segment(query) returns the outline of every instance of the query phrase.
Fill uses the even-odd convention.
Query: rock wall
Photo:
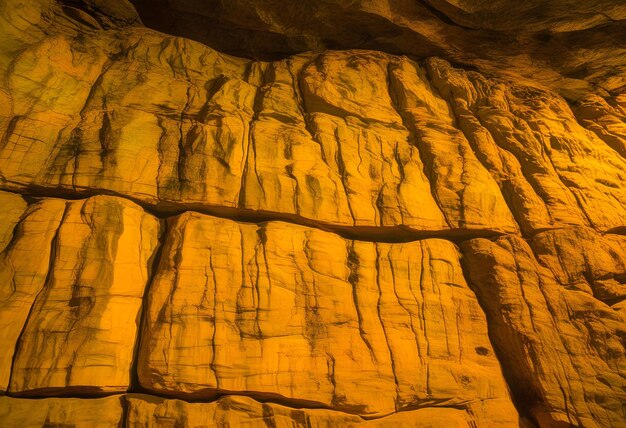
[[[0,249],[0,422],[5,426],[257,426],[617,427],[626,425],[626,100],[620,93],[587,90],[572,100],[570,86],[502,66],[498,75],[491,72],[496,63],[473,70],[443,59],[396,55],[378,50],[335,50],[297,53],[267,62],[229,56],[201,43],[147,29],[129,2],[12,0],[0,3]]]

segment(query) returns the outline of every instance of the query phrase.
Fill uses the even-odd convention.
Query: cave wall
[[[301,426],[617,427],[626,424],[626,97],[620,93],[619,45],[613,51],[616,67],[606,81],[609,42],[589,39],[599,47],[592,60],[601,71],[567,78],[563,64],[537,62],[555,46],[530,51],[530,67],[513,67],[517,52],[504,55],[503,41],[487,41],[508,31],[578,35],[609,25],[594,12],[553,6],[538,20],[528,9],[511,7],[508,26],[489,17],[508,9],[506,0],[487,7],[462,1],[467,14],[442,4],[398,2],[395,8],[337,1],[334,19],[355,12],[342,31],[315,38],[312,32],[339,31],[334,20],[315,26],[330,13],[320,5],[277,7],[276,2],[252,2],[247,15],[236,13],[244,5],[207,2],[188,32],[214,21],[222,23],[214,31],[173,35],[162,33],[154,16],[178,22],[171,32],[181,31],[197,2],[169,1],[149,9],[146,4],[105,1],[10,0],[0,3],[0,258],[0,422],[5,426]],[[385,49],[378,21],[398,25],[399,16],[412,24]],[[483,58],[462,43],[467,31],[478,31],[484,47]],[[352,28],[358,21],[372,34],[365,46]],[[618,23],[621,7],[596,4]],[[298,10],[312,19],[296,33]],[[231,56],[219,39],[242,48]],[[406,50],[420,36],[431,43]],[[230,22],[233,40],[224,39]]]

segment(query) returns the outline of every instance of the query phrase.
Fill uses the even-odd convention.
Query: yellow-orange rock
[[[626,188],[623,184],[626,177],[626,161],[595,134],[579,124],[565,100],[545,90],[521,85],[507,85],[503,82],[491,81],[477,73],[457,70],[439,60],[432,60],[427,63],[428,73],[437,89],[450,103],[458,122],[458,126],[468,138],[477,156],[492,173],[501,186],[502,191],[523,231],[533,233],[543,229],[566,225],[586,225],[604,231],[623,226],[626,215],[626,207],[621,201],[626,200]]]
[[[5,58],[12,63],[4,87],[11,93],[13,106],[3,117],[5,142],[0,151],[0,168],[6,187],[18,189],[33,185],[68,192],[98,189],[115,192],[165,209],[172,204],[224,213],[247,210],[335,226],[405,226],[419,232],[462,229],[516,232],[518,223],[527,233],[562,225],[587,225],[603,231],[622,226],[626,211],[623,205],[626,161],[615,152],[618,143],[607,144],[593,132],[580,126],[565,100],[555,93],[525,83],[486,78],[478,73],[455,69],[443,60],[430,60],[421,65],[405,58],[368,51],[330,52],[319,55],[304,54],[271,63],[253,62],[224,55],[198,43],[157,34],[141,27],[126,27],[115,32],[89,30],[79,36],[55,35],[24,47],[18,56]]]
[[[248,397],[238,396],[225,396],[211,403],[188,403],[182,400],[166,399],[143,395],[129,395],[126,399],[128,403],[126,427],[143,427],[153,425],[168,426],[240,426],[264,428],[268,426],[310,428],[353,427],[374,427],[381,428],[390,426],[423,428],[435,426],[444,426],[452,428],[471,427],[471,422],[467,420],[467,415],[463,410],[447,408],[427,408],[403,412],[377,419],[365,420],[355,415],[324,409],[295,409],[272,403],[260,403]]]
[[[139,0],[141,18],[128,0],[5,0],[0,2],[0,392],[0,426],[457,426],[626,427],[626,55],[616,41],[626,37],[625,8],[614,0],[498,2],[429,0],[410,2],[328,0],[323,2],[267,1],[154,0],[148,13]],[[170,30],[217,42],[210,46],[155,31],[141,24],[171,9],[163,22],[190,23],[189,31]],[[215,47],[239,45],[238,51],[266,61],[229,56]],[[329,46],[367,50],[325,50]]]
[[[590,94],[578,100],[574,106],[574,111],[580,123],[588,129],[596,133],[598,136],[623,157],[626,158],[626,98],[623,93],[613,97],[604,98],[594,94]]]
[[[0,423],[7,427],[53,427],[96,428],[107,428],[121,426],[125,420],[120,396],[111,396],[106,398],[88,399],[66,398],[51,398],[35,400],[5,397],[0,397]]]
[[[621,302],[626,299],[626,236],[614,234],[600,235],[591,230],[582,228],[556,229],[540,233],[534,236],[530,243],[537,257],[538,261],[549,268],[559,283],[569,288],[588,292],[598,299],[612,306]]]
[[[0,191],[0,206],[3,208],[0,211],[0,252],[4,251],[7,245],[9,245],[12,239],[15,227],[18,223],[21,217],[27,208],[27,204],[19,194],[16,194]]]
[[[626,17],[626,5],[620,0],[527,0],[520,2],[509,0],[431,0],[409,1],[385,0],[327,0],[320,2],[249,0],[231,0],[226,3],[215,0],[130,0],[137,8],[145,24],[160,31],[200,41],[223,52],[254,58],[273,59],[309,50],[320,51],[331,49],[371,49],[407,55],[415,58],[442,57],[467,68],[478,67],[494,74],[521,76],[556,88],[574,99],[589,91],[596,91],[607,95],[623,90],[626,67],[625,48],[618,41],[625,35],[623,21]],[[108,0],[90,0],[89,3],[104,2]]]
[[[0,153],[0,168],[9,187],[33,185],[71,190],[106,189],[157,205],[178,204],[221,212],[234,208],[272,213],[280,218],[297,216],[301,222],[314,221],[336,226],[406,226],[417,231],[436,231],[448,229],[482,229],[514,232],[518,228],[496,184],[476,158],[461,133],[453,128],[449,108],[433,91],[418,65],[388,55],[364,52],[305,55],[270,64],[249,62],[226,56],[191,41],[163,37],[136,28],[124,30],[114,39],[106,32],[82,39],[50,38],[25,50],[15,62],[9,82],[17,99],[24,90],[23,103],[15,105],[11,117],[6,117],[7,143]],[[415,126],[444,127],[442,131],[417,140]],[[70,64],[66,69],[48,68],[43,54],[58,56],[58,62]],[[41,80],[59,80],[59,85],[46,89],[36,87]],[[415,112],[418,103],[433,105],[433,111]],[[395,91],[402,91],[403,106],[394,106]],[[388,67],[394,70],[394,89],[390,92]],[[138,69],[129,76],[128,69],[138,62],[133,58],[142,58]],[[413,117],[411,124],[404,125],[401,115]],[[106,54],[119,58],[105,64]],[[408,102],[406,91],[414,91]]]
[[[12,238],[11,243],[5,247],[0,257],[0,282],[3,286],[0,290],[0,347],[3,351],[0,356],[0,390],[5,391],[8,385],[17,342],[34,302],[47,281],[53,242],[64,212],[66,201],[49,199],[27,208],[19,224],[15,225],[14,220],[9,218],[8,225],[11,226]]]
[[[23,221],[17,226],[14,241],[3,253],[3,275],[8,274],[13,288],[4,300],[0,322],[5,349],[16,349],[15,354],[5,351],[3,357],[13,358],[9,389],[14,394],[52,394],[54,390],[89,392],[106,391],[125,391],[128,387],[142,300],[149,273],[149,263],[158,241],[159,221],[136,205],[125,200],[106,196],[98,196],[82,201],[45,200],[29,208]],[[3,378],[7,377],[8,366],[12,361],[3,361]]]
[[[441,207],[449,224],[468,229],[488,228],[499,231],[518,232],[517,225],[496,182],[489,172],[479,161],[465,135],[457,127],[455,114],[446,100],[441,98],[429,80],[426,69],[402,57],[389,65],[389,79],[392,90],[407,127],[417,139],[416,143],[425,162],[427,174],[433,188],[433,194]]]
[[[467,240],[461,247],[465,255],[465,264],[473,287],[487,314],[490,336],[517,399],[523,403],[540,426],[566,426],[589,427],[620,426],[625,419],[626,383],[623,374],[626,369],[626,353],[624,342],[626,335],[626,319],[623,313],[613,310],[587,292],[563,287],[556,280],[550,271],[538,263],[527,243],[518,237],[502,237],[493,242],[483,239]]]
[[[487,334],[487,327],[480,308],[463,277],[456,247],[448,241],[435,239],[403,244],[372,243],[346,240],[334,234],[287,223],[244,224],[188,212],[171,220],[163,255],[149,293],[146,322],[139,359],[139,379],[143,387],[156,393],[184,397],[215,397],[217,393],[253,393],[259,397],[283,399],[298,404],[323,406],[365,416],[379,416],[423,406],[438,406],[468,409],[468,418],[503,426],[518,421]]]
[[[162,206],[173,203],[221,212],[236,209],[259,211],[337,226],[407,226],[418,231],[469,229],[516,232],[514,216],[526,232],[562,225],[587,225],[604,231],[621,226],[626,213],[622,204],[626,161],[594,133],[580,126],[565,101],[551,91],[455,69],[443,60],[431,60],[422,66],[403,58],[368,51],[332,52],[319,55],[305,54],[273,63],[256,63],[223,55],[195,42],[163,36],[137,27],[128,27],[115,32],[91,31],[79,37],[54,36],[27,47],[13,61],[7,85],[15,105],[4,117],[6,144],[0,153],[0,166],[7,186],[15,188],[31,185],[72,190],[104,189]],[[50,59],[68,66],[61,69],[45,66]],[[53,87],[38,82],[58,81]],[[164,77],[172,80],[165,86],[161,84]]]
[[[296,409],[273,403],[262,403],[246,396],[225,396],[211,403],[189,403],[184,401],[140,394],[128,394],[88,399],[64,398],[29,399],[0,397],[0,422],[5,426],[69,426],[79,428],[105,428],[123,426],[134,428],[155,426],[162,427],[223,427],[230,426],[265,427],[269,426],[329,428],[338,426],[351,427],[383,428],[391,426],[425,428],[435,426],[462,428],[471,427],[464,411],[450,408],[428,408],[413,410],[376,419],[366,420],[358,416],[325,409]]]

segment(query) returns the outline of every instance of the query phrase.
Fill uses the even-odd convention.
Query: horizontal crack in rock
[[[27,393],[18,394],[14,393],[6,393],[7,397],[19,399],[38,400],[52,398],[95,400],[101,398],[115,396],[145,399],[150,400],[156,399],[177,400],[192,404],[210,404],[227,397],[248,397],[260,403],[270,403],[293,409],[326,410],[358,417],[363,420],[372,420],[381,419],[394,414],[428,408],[442,408],[464,410],[468,407],[461,404],[451,404],[446,400],[426,399],[409,407],[394,412],[372,415],[361,415],[348,409],[343,409],[308,400],[289,398],[277,394],[249,391],[244,392],[236,391],[225,391],[215,390],[215,394],[210,397],[197,397],[192,394],[174,393],[168,394],[138,389],[133,389],[122,392],[101,392],[98,396],[91,393],[92,387],[72,387],[70,388],[50,388],[34,390]]]
[[[446,239],[455,243],[459,243],[468,239],[483,238],[492,238],[506,234],[499,231],[488,229],[480,229],[458,228],[435,230],[416,230],[403,225],[397,226],[345,226],[317,221],[292,214],[227,207],[223,207],[198,203],[181,203],[166,201],[162,201],[152,204],[115,192],[104,189],[80,189],[74,190],[54,189],[37,186],[29,186],[23,190],[2,188],[2,190],[22,195],[30,204],[41,198],[59,198],[71,200],[83,199],[94,196],[103,195],[117,197],[131,201],[139,205],[146,211],[160,218],[172,217],[188,211],[192,211],[217,217],[230,219],[236,221],[252,223],[261,223],[273,221],[280,221],[318,229],[334,233],[348,239],[375,242],[400,243],[432,238]]]

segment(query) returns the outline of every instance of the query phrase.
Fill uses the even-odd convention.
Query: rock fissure
[[[2,191],[17,194],[35,201],[45,198],[56,197],[68,200],[82,200],[86,198],[101,195],[112,196],[130,201],[139,205],[146,211],[159,218],[164,219],[188,212],[195,212],[246,223],[261,223],[275,221],[286,222],[332,232],[350,239],[375,242],[409,242],[422,239],[435,238],[446,239],[456,243],[469,239],[480,237],[490,238],[502,235],[501,231],[458,228],[446,230],[414,230],[401,226],[342,226],[312,221],[295,215],[224,207],[197,206],[191,209],[182,204],[168,202],[158,203],[154,205],[148,204],[140,200],[136,200],[125,195],[101,189],[89,189],[72,191],[29,188],[23,193],[15,189],[3,189]]]
[[[12,356],[12,362],[10,367],[14,367],[23,339],[24,332],[31,316],[34,308],[39,296],[47,291],[46,285],[53,279],[53,264],[57,251],[59,229],[57,228],[50,242],[50,247],[48,267],[42,286],[35,295],[31,303],[19,334],[16,341]],[[11,381],[13,372],[11,371],[9,375],[4,393],[8,394],[12,385]],[[61,216],[61,221],[64,219],[67,213],[67,205],[66,205]]]

